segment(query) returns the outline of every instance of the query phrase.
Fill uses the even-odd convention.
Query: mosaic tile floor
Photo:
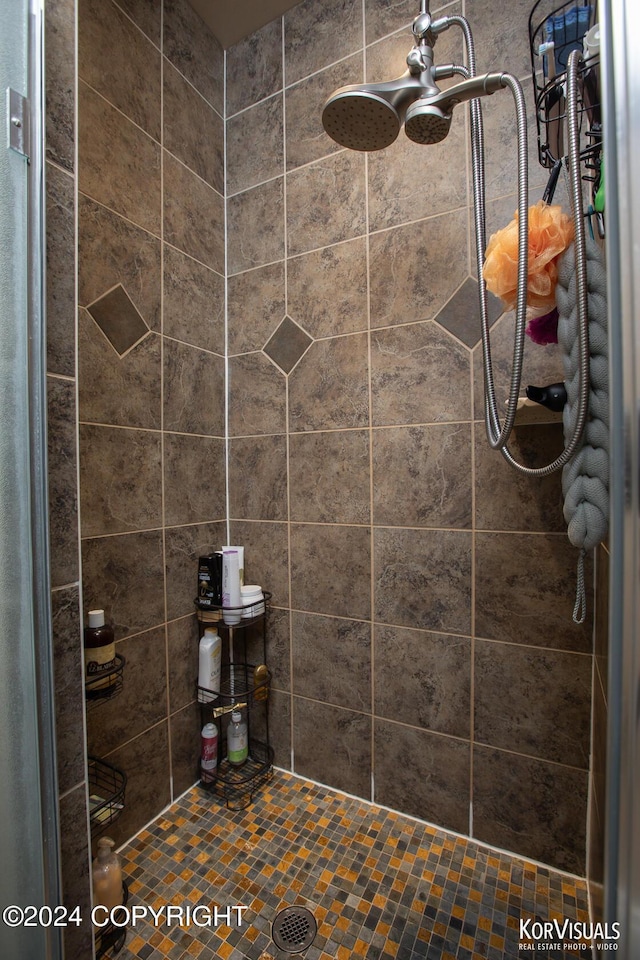
[[[214,960],[286,960],[294,954],[277,949],[272,940],[272,922],[280,910],[295,904],[310,908],[318,925],[314,941],[299,956],[309,960],[410,960],[452,960],[591,956],[585,949],[519,947],[520,919],[533,923],[555,919],[588,922],[587,892],[584,882],[495,851],[399,815],[278,771],[248,809],[233,813],[195,786],[120,853],[130,889],[129,906],[161,908],[169,904],[193,909],[199,904],[198,924],[154,923],[144,918],[128,929],[125,946],[115,956],[120,960]],[[217,907],[217,927],[206,920]],[[226,907],[246,907],[225,915]]]

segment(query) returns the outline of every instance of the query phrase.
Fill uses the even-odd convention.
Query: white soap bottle
[[[201,689],[200,699],[205,702],[213,701],[220,692],[221,658],[221,649],[222,643],[216,629],[212,627],[207,627],[199,643],[199,666],[198,685]]]

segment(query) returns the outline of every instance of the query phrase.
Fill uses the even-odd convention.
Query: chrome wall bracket
[[[7,146],[28,159],[30,155],[29,103],[27,99],[8,86],[7,91]]]

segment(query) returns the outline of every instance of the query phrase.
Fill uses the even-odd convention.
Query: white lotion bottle
[[[239,556],[236,548],[223,548],[223,584],[222,595],[223,617],[224,623],[228,625],[235,625],[241,622],[241,593],[239,573]]]
[[[215,628],[206,628],[199,644],[199,664],[198,685],[201,689],[200,698],[205,702],[213,701],[220,692],[221,658],[222,641]]]

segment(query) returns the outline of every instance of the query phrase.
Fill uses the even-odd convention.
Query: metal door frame
[[[2,683],[4,743],[12,746],[0,756],[0,797],[2,804],[3,901],[2,910],[14,903],[20,910],[29,905],[54,907],[61,904],[60,844],[56,763],[51,600],[48,531],[45,274],[44,51],[44,0],[3,0],[0,24],[6,38],[2,53],[3,136],[5,193],[12,191],[12,200],[5,208],[2,278],[6,297],[0,307],[8,347],[3,355],[5,418],[2,422],[3,484],[3,531],[0,555],[3,574],[3,642]],[[59,960],[62,956],[62,927],[53,927],[43,913],[35,926],[14,925],[15,911],[0,920],[1,954],[27,960]]]

